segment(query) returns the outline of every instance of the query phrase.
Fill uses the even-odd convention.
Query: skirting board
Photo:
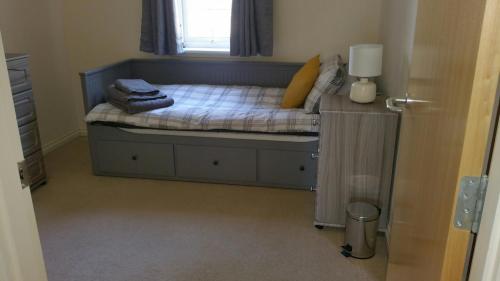
[[[84,133],[82,130],[76,130],[72,132],[62,136],[59,138],[42,145],[42,151],[44,155],[45,155],[64,145],[81,136],[86,136],[86,129]]]

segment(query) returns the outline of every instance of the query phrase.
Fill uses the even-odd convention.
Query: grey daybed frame
[[[93,171],[97,175],[166,179],[294,188],[303,189],[312,189],[316,183],[318,137],[285,137],[257,139],[249,138],[231,138],[225,133],[220,133],[221,137],[214,133],[209,136],[184,134],[155,134],[146,129],[124,129],[111,124],[87,124]],[[140,78],[155,84],[201,84],[224,85],[253,85],[267,87],[286,87],[294,75],[302,65],[294,63],[229,61],[207,61],[180,59],[133,59],[80,73],[83,90],[86,114],[97,105],[104,102],[105,89],[118,78]]]

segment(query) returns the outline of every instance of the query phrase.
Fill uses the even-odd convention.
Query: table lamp
[[[372,103],[376,98],[376,84],[368,79],[369,78],[380,76],[382,73],[382,67],[383,45],[379,44],[362,44],[358,45],[350,46],[349,73],[352,76],[359,77],[361,81],[353,82],[350,93],[350,99],[355,102],[360,103]]]

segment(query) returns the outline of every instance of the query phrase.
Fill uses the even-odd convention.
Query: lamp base
[[[352,85],[350,93],[350,99],[355,102],[360,103],[371,103],[375,101],[376,97],[376,85],[375,83],[370,81],[366,78],[361,78],[361,80],[352,84]]]

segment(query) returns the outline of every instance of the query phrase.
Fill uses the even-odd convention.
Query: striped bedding
[[[174,106],[132,115],[126,113],[107,103],[96,106],[86,117],[86,122],[105,122],[123,124],[138,127],[177,130],[221,130],[274,133],[319,133],[319,114],[307,114],[303,108],[293,109],[281,109],[280,106],[285,89],[279,88],[267,88],[252,86],[174,85],[155,85],[162,91],[175,100]]]

